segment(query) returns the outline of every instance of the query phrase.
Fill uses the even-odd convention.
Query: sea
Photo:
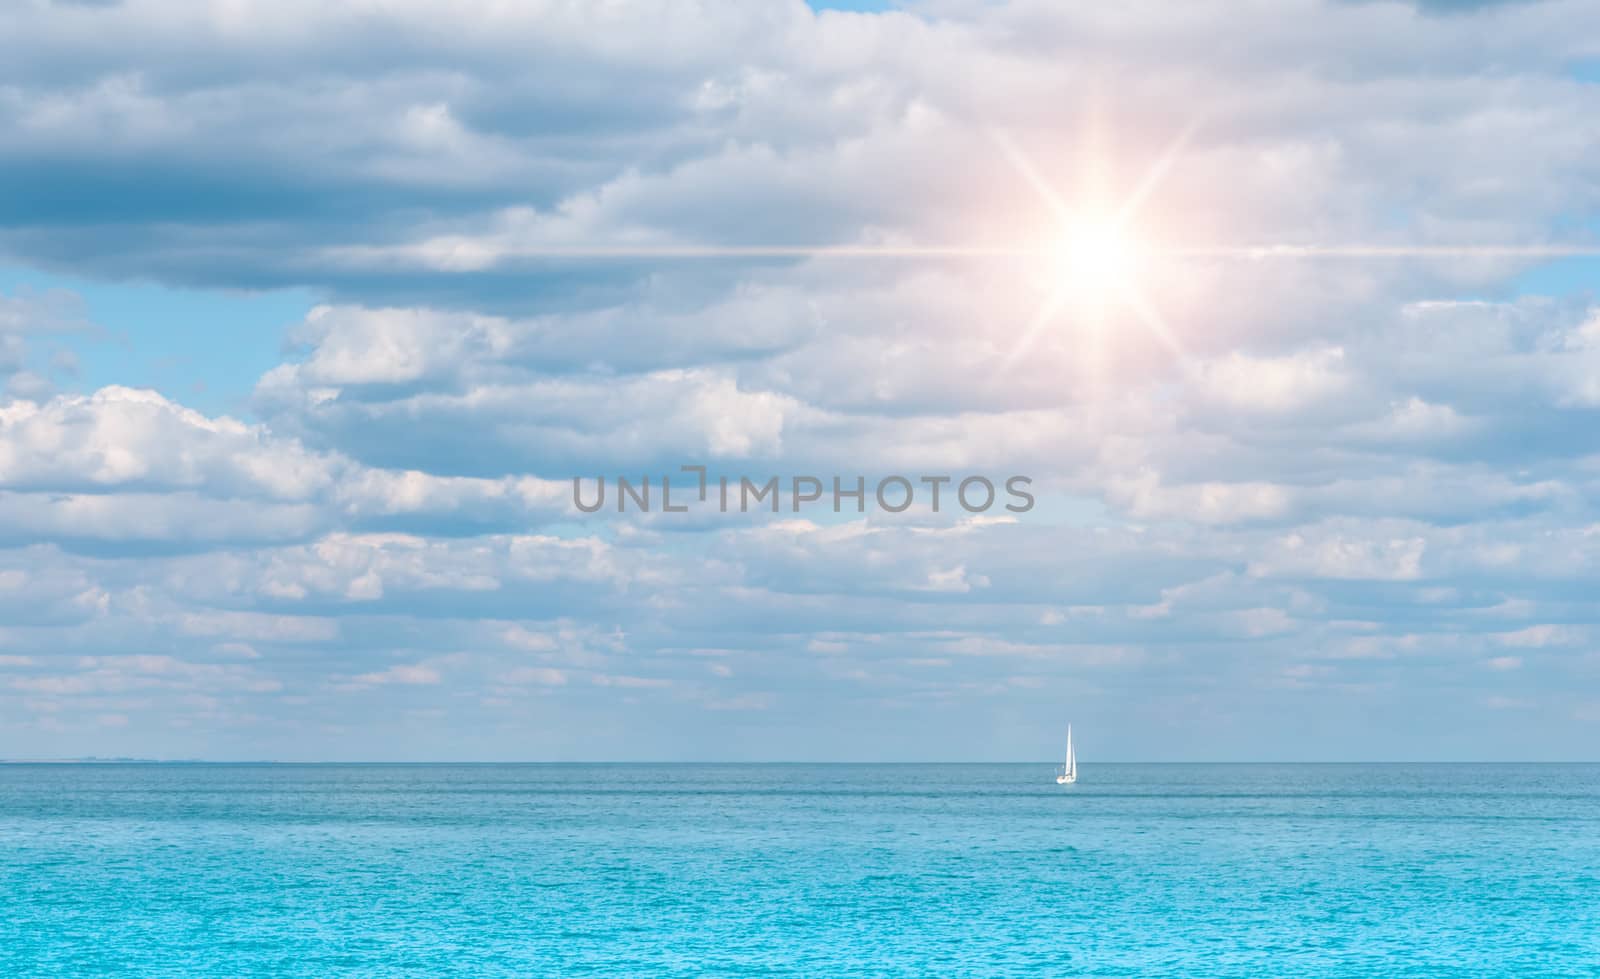
[[[1473,977],[1600,976],[1600,764],[1083,764],[1077,785],[1057,787],[1049,762],[1034,764],[20,764],[0,765],[0,976],[101,975],[280,976],[1270,976]]]

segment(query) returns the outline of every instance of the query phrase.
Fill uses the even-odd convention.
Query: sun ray
[[[648,246],[632,245],[549,245],[511,246],[498,250],[497,258],[565,260],[634,260],[803,258],[920,259],[1037,259],[1049,257],[1056,249],[1040,245],[1005,246],[952,244],[924,245],[769,245],[725,246],[700,244]],[[1145,246],[1140,250],[1151,257],[1258,260],[1269,259],[1428,259],[1475,258],[1538,259],[1600,257],[1600,244],[1465,244],[1431,245],[1265,243],[1247,245]],[[394,248],[385,257],[425,257]]]
[[[1421,259],[1476,258],[1536,259],[1583,257],[1600,257],[1600,246],[1589,244],[1576,245],[1556,244],[1481,244],[1403,245],[1353,243],[1327,245],[1303,244],[1215,245],[1164,248],[1160,253],[1171,257],[1256,260],[1274,258],[1297,259],[1383,259],[1398,258]]]
[[[1168,145],[1122,204],[1117,213],[1116,220],[1119,225],[1126,225],[1160,183],[1199,128],[1205,117],[1196,115]]]
[[[1018,338],[1000,364],[1000,372],[1006,372],[1032,346],[1035,339],[1042,329],[1056,317],[1068,299],[1067,290],[1058,286],[1051,293],[1035,314],[1029,325]]]
[[[1189,361],[1187,352],[1173,331],[1169,328],[1157,309],[1143,296],[1132,290],[1127,290],[1122,299],[1151,334],[1161,341],[1182,368],[1187,372]]]
[[[991,130],[991,138],[997,143],[1006,159],[1024,178],[1049,206],[1059,220],[1069,220],[1071,215],[1068,207],[1054,187],[1037,171],[1032,162],[1015,143],[1006,132],[999,130]]]

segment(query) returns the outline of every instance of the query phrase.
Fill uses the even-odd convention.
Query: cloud
[[[30,190],[0,202],[0,256],[28,270],[222,291],[297,286],[317,298],[251,391],[231,391],[226,415],[105,377],[120,371],[60,340],[99,332],[72,294],[23,288],[0,297],[0,743],[88,745],[108,719],[127,744],[184,757],[196,739],[239,757],[394,757],[418,746],[463,758],[734,754],[1030,757],[1037,718],[1071,708],[1127,757],[1267,743],[1266,731],[1307,731],[1306,751],[1479,750],[1459,705],[1547,706],[1498,744],[1531,757],[1583,742],[1600,522],[1600,318],[1589,298],[1525,257],[1311,259],[1269,252],[1140,259],[1136,305],[1071,298],[1040,319],[1062,279],[1053,258],[1010,253],[1056,241],[1060,220],[1000,146],[1014,144],[1072,208],[1098,180],[1111,202],[1130,194],[1181,132],[1193,132],[1144,201],[1134,229],[1155,245],[1532,245],[1575,241],[1600,202],[1594,117],[1600,90],[1569,70],[1594,53],[1581,0],[1479,6],[1443,17],[1435,4],[1320,3],[1284,10],[1223,4],[955,4],[848,17],[777,0],[693,9],[668,5],[385,4],[354,20],[325,4],[13,5],[0,15],[0,181]],[[571,477],[661,475],[687,462],[739,475],[1030,475],[1039,506],[1007,523],[943,514],[577,515],[568,503]],[[988,257],[805,253],[830,246],[995,248]],[[1428,734],[1362,745],[1371,717],[1427,718]],[[179,339],[152,328],[129,333],[139,355],[172,355]],[[710,254],[705,248],[777,245],[795,254]],[[1223,22],[1249,45],[1196,44]]]
[[[358,23],[315,4],[179,7],[160,0],[101,6],[24,5],[8,10],[7,86],[0,110],[11,134],[0,175],[38,191],[8,204],[4,243],[12,254],[84,270],[220,285],[328,284],[346,296],[396,295],[525,305],[625,283],[630,290],[659,273],[642,265],[532,273],[543,288],[528,290],[518,247],[576,241],[854,241],[873,234],[969,230],[978,204],[998,219],[1038,208],[974,129],[1004,127],[1051,156],[1076,133],[1062,125],[1063,93],[1082,96],[1082,63],[1100,64],[1102,91],[1121,92],[1122,152],[1150,159],[1187,122],[1174,107],[1224,116],[1196,137],[1187,166],[1171,175],[1176,223],[1201,226],[1226,212],[1247,226],[1348,231],[1402,209],[1442,234],[1457,230],[1527,229],[1574,202],[1586,155],[1582,138],[1548,120],[1579,118],[1589,94],[1556,67],[1588,52],[1568,26],[1582,4],[1547,3],[1487,12],[1510,27],[1486,31],[1480,19],[1419,20],[1396,4],[1327,5],[1297,18],[1206,2],[1175,22],[1161,4],[1131,4],[1117,11],[1052,9],[1039,3],[944,5],[937,16],[838,17],[777,0],[694,12],[640,3],[606,11],[473,4],[449,19],[409,2],[370,11]],[[1192,33],[1218,16],[1258,42],[1244,48],[1195,47]],[[1386,172],[1403,196],[1373,194],[1365,173]],[[955,84],[952,65],[984,74],[984,87]],[[1473,73],[1485,61],[1514,67],[1506,79]],[[1528,179],[1513,185],[1497,179],[1515,158]],[[384,54],[372,53],[372,33],[388,38]],[[1344,72],[1315,70],[1337,58]],[[1448,142],[1471,152],[1437,153]]]
[[[372,685],[398,684],[416,686],[433,686],[441,683],[441,674],[434,668],[420,664],[402,664],[380,671],[362,674],[351,679],[357,684]]]
[[[152,391],[107,386],[87,397],[64,395],[42,404],[14,400],[0,410],[0,480],[14,489],[61,491],[123,487],[134,489],[187,489],[201,486],[271,500],[303,500],[332,482],[323,462],[291,441],[273,439],[263,431],[226,418],[211,419],[171,402]]]
[[[570,487],[530,476],[484,479],[437,476],[417,470],[385,470],[362,466],[337,451],[308,450],[299,440],[227,417],[212,418],[175,403],[153,391],[108,386],[88,395],[58,395],[44,402],[13,400],[0,406],[0,535],[21,543],[39,540],[127,544],[139,541],[204,548],[230,542],[304,540],[338,526],[414,525],[444,532],[482,526],[526,526],[551,519],[569,509]]]
[[[9,294],[0,293],[0,386],[7,397],[28,400],[48,398],[55,388],[51,377],[71,377],[77,374],[77,359],[72,350],[59,344],[64,338],[99,334],[99,330],[88,318],[81,299],[73,293],[57,289],[37,291],[22,289]]]

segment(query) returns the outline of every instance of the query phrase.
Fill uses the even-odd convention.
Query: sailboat
[[[1072,742],[1071,727],[1069,723],[1067,738],[1067,746],[1065,760],[1060,773],[1056,779],[1057,784],[1064,785],[1075,783],[1077,776],[1076,759]]]

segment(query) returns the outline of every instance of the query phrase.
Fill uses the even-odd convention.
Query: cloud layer
[[[0,202],[0,256],[42,274],[143,279],[194,289],[304,288],[319,297],[233,418],[190,409],[181,392],[74,384],[74,344],[99,332],[70,294],[25,289],[0,299],[0,754],[354,758],[1045,757],[1069,713],[1101,757],[1581,757],[1600,720],[1595,591],[1600,581],[1600,316],[1577,258],[1552,265],[1523,256],[1294,258],[1261,247],[1587,244],[1600,198],[1600,29],[1593,3],[1562,0],[1442,11],[1398,3],[942,4],[880,14],[815,13],[799,3],[469,6],[445,17],[434,4],[184,4],[128,0],[112,5],[25,3],[0,14],[0,181],[31,190]],[[670,473],[689,463],[736,475],[1028,474],[1040,501],[1028,514],[578,514],[570,479]],[[1026,169],[1065,204],[1139,202],[1132,232],[1153,247],[1247,249],[1223,254],[1145,254],[1126,295],[1058,294],[1064,271],[1032,252],[1068,225]],[[888,251],[932,244],[985,250],[979,257],[803,253],[819,246]]]

